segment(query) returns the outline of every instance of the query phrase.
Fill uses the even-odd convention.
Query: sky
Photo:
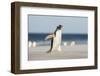
[[[43,15],[45,16],[41,15],[29,15],[28,18],[28,32],[31,33],[53,33],[58,25],[63,25],[62,32],[64,33],[71,34],[69,33],[74,34],[87,34],[88,32],[88,18],[86,17],[81,17],[75,16],[77,17],[73,16],[47,16]]]

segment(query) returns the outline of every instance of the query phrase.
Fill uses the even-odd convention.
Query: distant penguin
[[[71,46],[74,46],[75,45],[75,41],[72,41],[71,44]]]
[[[28,43],[28,44],[29,49],[32,45],[32,42],[30,40]]]
[[[35,40],[32,44],[33,47],[36,47],[36,43]]]
[[[61,28],[62,30],[62,25],[58,25],[54,33],[50,35],[49,35],[44,39],[47,40],[51,40],[51,46],[49,51],[46,52],[48,53],[54,51],[61,51],[61,44],[62,36],[62,32]]]

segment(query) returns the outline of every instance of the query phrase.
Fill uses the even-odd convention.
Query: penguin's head
[[[60,29],[64,26],[60,25],[59,25],[58,24],[57,29]]]

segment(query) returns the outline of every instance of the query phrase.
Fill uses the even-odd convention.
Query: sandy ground
[[[47,53],[48,49],[49,51],[50,46],[46,46],[34,47],[36,48],[30,47],[29,49],[28,56],[28,60],[49,60],[62,59],[74,59],[87,58],[88,56],[88,49],[87,45],[75,45],[73,46],[62,46],[62,51],[61,52],[57,51],[54,51],[50,53]]]

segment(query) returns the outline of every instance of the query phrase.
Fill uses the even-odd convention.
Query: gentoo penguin
[[[48,53],[52,51],[61,51],[61,45],[62,33],[62,29],[61,31],[62,25],[58,25],[54,33],[50,35],[49,35],[44,39],[47,40],[51,40],[51,46],[49,51],[46,52]]]

